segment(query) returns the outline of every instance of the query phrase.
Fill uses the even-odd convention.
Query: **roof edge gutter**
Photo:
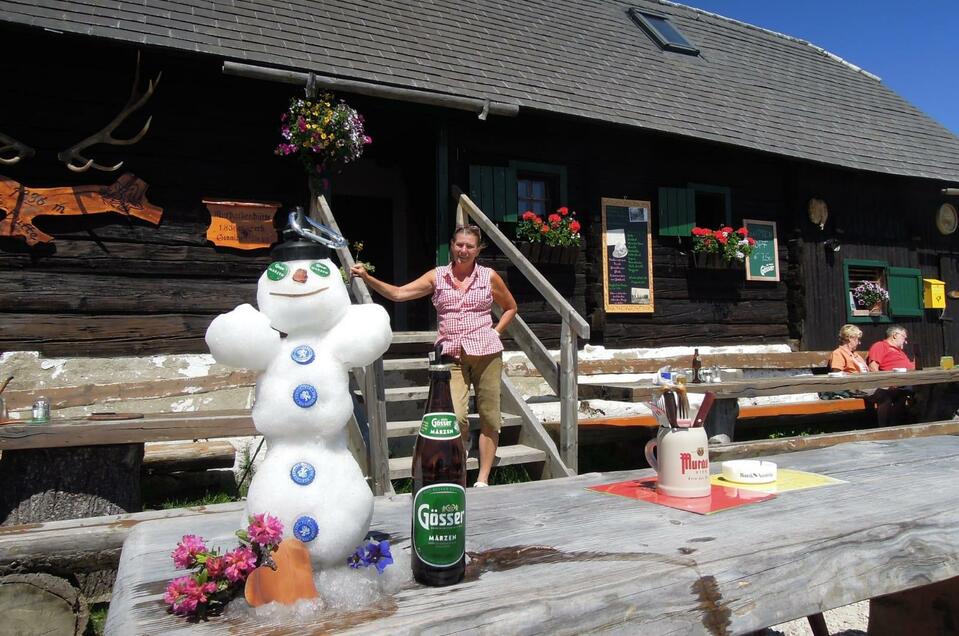
[[[429,92],[420,90],[401,88],[354,80],[343,79],[303,72],[265,67],[229,61],[223,61],[222,73],[229,75],[306,86],[312,77],[316,86],[327,89],[375,97],[462,110],[477,113],[478,118],[485,121],[489,114],[508,117],[516,117],[519,113],[519,106],[515,104]]]

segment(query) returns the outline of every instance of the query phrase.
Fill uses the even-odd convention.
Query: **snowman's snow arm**
[[[351,305],[342,319],[330,330],[325,339],[336,357],[348,367],[362,367],[370,364],[386,352],[392,340],[392,333],[388,314],[384,308],[375,304],[364,304],[362,305]]]
[[[217,316],[207,329],[205,340],[215,360],[224,365],[256,371],[264,371],[278,352],[280,347],[280,334],[271,327],[269,318],[248,304],[242,304],[230,312]]]

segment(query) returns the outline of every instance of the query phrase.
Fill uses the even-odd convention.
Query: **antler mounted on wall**
[[[7,165],[12,165],[17,163],[22,159],[29,158],[35,154],[35,150],[25,144],[2,133],[0,134],[0,151],[0,163]],[[2,156],[10,150],[15,150],[17,155],[11,156]]]
[[[92,159],[88,159],[81,154],[86,149],[99,143],[122,146],[136,144],[148,131],[152,120],[151,116],[137,135],[129,139],[117,139],[113,137],[113,133],[116,129],[126,118],[144,105],[153,94],[162,76],[162,72],[154,79],[149,81],[147,89],[142,94],[138,94],[138,88],[140,73],[140,56],[138,52],[136,70],[130,97],[121,112],[105,127],[95,134],[58,153],[58,158],[65,163],[68,168],[75,172],[83,172],[92,167],[104,171],[115,171],[123,165],[123,160],[112,166],[105,166],[97,163]]]

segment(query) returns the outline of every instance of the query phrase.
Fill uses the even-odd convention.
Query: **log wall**
[[[348,237],[368,244],[361,258],[378,263],[382,278],[405,282],[433,265],[437,241],[436,212],[449,184],[469,190],[469,165],[506,165],[511,159],[566,166],[569,206],[580,214],[585,242],[576,266],[543,266],[548,278],[592,325],[592,342],[612,347],[636,346],[789,343],[806,350],[830,350],[845,316],[842,258],[880,258],[895,266],[919,267],[926,277],[943,279],[954,290],[959,257],[955,237],[941,237],[932,223],[944,184],[819,166],[696,140],[526,111],[516,118],[492,117],[480,122],[475,115],[350,96],[350,102],[365,114],[374,142],[362,160],[333,176],[333,211]],[[125,167],[151,184],[146,197],[165,211],[160,227],[114,215],[39,220],[40,227],[56,236],[55,244],[29,249],[18,240],[0,239],[0,349],[37,349],[49,355],[121,355],[204,351],[203,332],[214,316],[255,297],[255,281],[270,259],[265,250],[249,253],[214,247],[204,239],[209,217],[200,200],[205,197],[276,200],[284,211],[307,202],[306,182],[295,160],[273,156],[279,115],[298,88],[222,75],[219,60],[150,49],[144,53],[143,78],[165,73],[155,96],[119,135],[134,134],[148,113],[154,116],[153,128],[139,144],[123,148],[98,146],[89,152],[103,162],[125,160]],[[16,95],[3,101],[2,131],[39,149],[36,157],[0,172],[31,187],[112,182],[116,175],[91,172],[75,175],[56,161],[56,152],[108,122],[127,98],[136,50],[91,39],[2,27],[8,48],[49,54],[0,58],[0,71]],[[691,183],[730,187],[733,226],[746,217],[777,221],[781,282],[746,282],[742,271],[691,271],[687,262],[691,241],[658,236],[659,187],[684,187]],[[604,196],[652,201],[655,314],[607,314],[602,307],[599,201]],[[503,275],[517,299],[520,313],[549,347],[558,346],[559,317],[494,248],[481,257]],[[955,354],[959,325],[931,311],[906,323],[930,365],[944,351]],[[434,314],[427,298],[390,311],[409,329],[429,329]],[[814,196],[826,199],[831,214],[824,231],[807,221],[806,202]],[[437,143],[445,143],[449,182],[437,180]],[[885,325],[865,325],[864,346],[881,337]],[[827,254],[821,242],[839,237],[842,251]]]

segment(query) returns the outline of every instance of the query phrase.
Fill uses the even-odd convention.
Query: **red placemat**
[[[665,495],[656,491],[656,477],[619,482],[590,487],[589,490],[631,498],[699,514],[708,514],[741,506],[760,502],[775,498],[775,494],[760,492],[711,484],[711,496],[692,498],[684,498]]]

